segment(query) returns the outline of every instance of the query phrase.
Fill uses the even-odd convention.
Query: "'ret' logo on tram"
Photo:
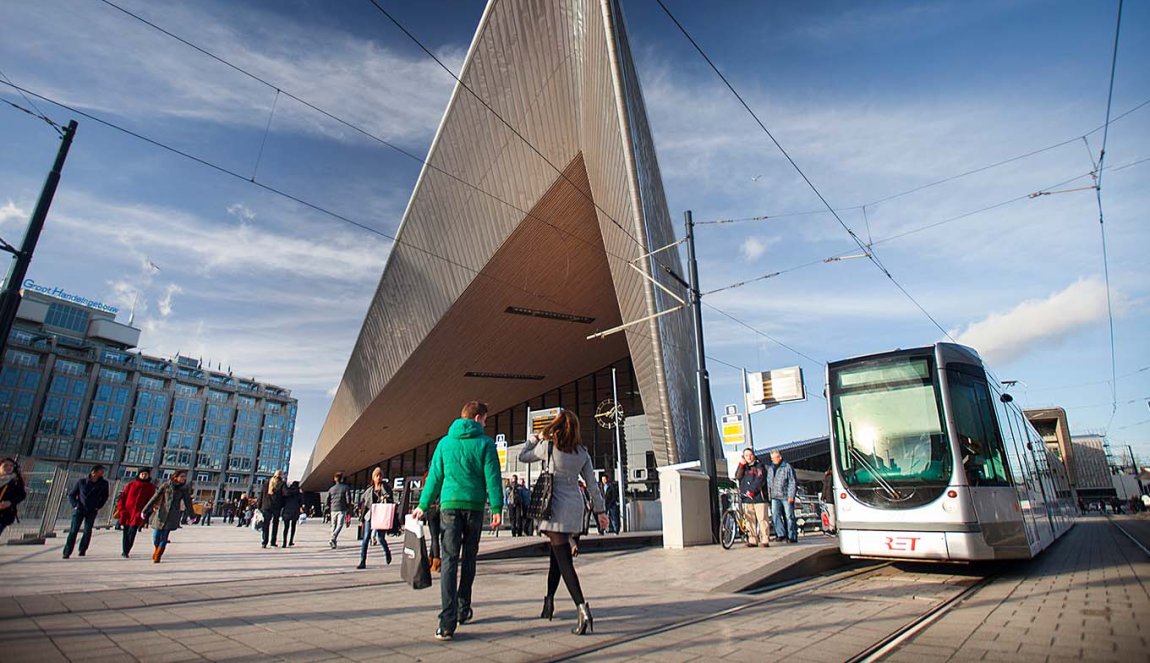
[[[919,537],[885,537],[885,545],[889,551],[912,552],[916,551],[917,542],[922,539]]]

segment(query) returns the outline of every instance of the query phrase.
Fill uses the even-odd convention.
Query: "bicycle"
[[[737,495],[732,495],[729,504],[721,515],[720,542],[723,548],[727,550],[731,549],[738,537],[745,542],[749,541],[750,526],[741,507],[741,501]]]

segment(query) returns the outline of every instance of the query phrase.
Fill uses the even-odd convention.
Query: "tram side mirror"
[[[1000,400],[1004,403],[1009,403],[1013,401],[1013,397],[1009,394],[1005,393],[1000,396]]]

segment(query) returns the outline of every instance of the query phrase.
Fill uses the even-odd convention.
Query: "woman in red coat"
[[[157,490],[150,480],[150,468],[141,468],[137,473],[136,479],[128,483],[124,489],[116,506],[119,513],[119,521],[123,532],[122,557],[128,558],[135,541],[138,530],[146,524],[142,513],[145,506],[153,496]]]

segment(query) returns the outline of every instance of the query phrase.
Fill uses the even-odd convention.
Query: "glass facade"
[[[151,467],[156,477],[167,478],[176,468],[192,470],[198,499],[225,499],[248,491],[276,470],[288,468],[297,405],[288,390],[206,370],[199,359],[178,356],[176,361],[140,355],[128,347],[85,335],[93,319],[114,320],[114,315],[33,293],[24,295],[48,306],[43,326],[20,317],[12,330],[0,370],[0,454],[38,457],[81,466],[97,463],[109,465],[108,477],[131,477],[139,467]]]
[[[595,419],[596,408],[613,397],[612,380],[612,368],[616,370],[617,393],[625,418],[645,413],[630,358],[625,359],[506,410],[489,414],[486,423],[486,433],[493,438],[500,434],[504,435],[512,447],[525,441],[527,433],[528,410],[541,410],[554,407],[561,407],[574,411],[579,418],[582,438],[596,469],[613,471],[616,466],[615,431],[599,426]],[[422,476],[426,471],[438,440],[437,438],[379,463],[388,478]],[[376,464],[354,472],[350,478],[351,486],[365,487]],[[627,445],[625,435],[623,441],[624,470],[626,470]]]

